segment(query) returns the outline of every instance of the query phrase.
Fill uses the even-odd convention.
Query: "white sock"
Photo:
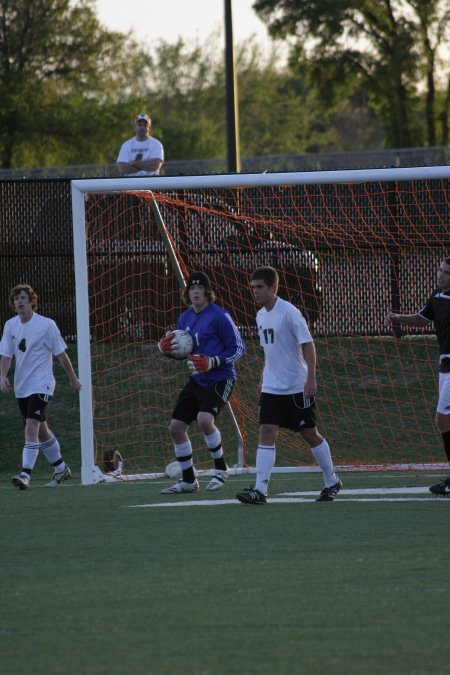
[[[33,469],[37,459],[39,451],[39,443],[25,442],[23,447],[22,458],[22,469],[30,469],[30,471]]]
[[[264,445],[259,445],[257,449],[256,460],[256,483],[255,488],[263,494],[267,495],[269,482],[272,470],[275,463],[276,451],[275,445],[270,446]]]
[[[184,471],[193,467],[193,463],[192,448],[190,440],[189,440],[181,444],[174,444],[174,449],[177,460],[179,461],[181,470]]]
[[[338,482],[337,476],[335,474],[329,446],[326,440],[324,438],[319,445],[311,448],[312,453],[320,467],[323,473],[325,487],[330,487]]]
[[[54,434],[50,439],[40,444],[40,448],[44,454],[48,462],[54,466],[56,462],[62,460],[59,443]],[[61,463],[54,469],[58,472],[62,472],[66,466],[64,462],[59,462]]]
[[[204,435],[204,439],[207,446],[213,459],[220,459],[223,455],[223,451],[221,441],[221,433],[217,428],[212,434],[208,435]]]

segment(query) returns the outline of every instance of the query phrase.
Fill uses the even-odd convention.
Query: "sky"
[[[224,46],[224,0],[97,0],[96,5],[98,18],[107,28],[125,33],[133,30],[134,36],[150,45],[154,41],[161,39],[171,43],[176,41],[180,36],[186,41],[202,40],[218,29],[221,30]],[[235,44],[255,35],[258,43],[268,49],[270,42],[265,24],[257,16],[252,8],[253,0],[232,0],[233,24],[233,35]]]

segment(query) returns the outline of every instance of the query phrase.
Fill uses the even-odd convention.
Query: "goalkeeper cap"
[[[192,272],[189,276],[187,280],[187,288],[198,285],[204,286],[208,290],[212,290],[209,277],[205,273],[201,272]]]
[[[144,114],[138,114],[135,119],[135,123],[137,123],[139,121],[143,120],[148,124],[146,125],[151,126],[151,119],[148,115]]]

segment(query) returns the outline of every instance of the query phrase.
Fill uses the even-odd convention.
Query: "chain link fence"
[[[241,172],[248,173],[303,171],[401,167],[424,166],[441,166],[450,164],[450,147],[436,147],[392,149],[352,152],[331,153],[307,153],[300,155],[273,155],[241,158]],[[74,165],[47,167],[0,169],[0,180],[23,178],[88,178],[115,177],[119,176],[115,162],[106,164]],[[165,161],[163,172],[165,176],[227,174],[227,159],[207,159],[203,160],[195,160]]]

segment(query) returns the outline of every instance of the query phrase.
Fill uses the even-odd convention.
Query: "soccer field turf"
[[[206,478],[201,478],[201,491],[193,495],[159,495],[168,480],[82,487],[74,480],[55,490],[43,489],[44,481],[38,478],[28,492],[15,490],[4,475],[0,483],[2,519],[1,675],[73,674],[146,675],[185,673],[190,675],[265,674],[384,674],[439,675],[450,672],[448,600],[450,589],[448,540],[450,499],[433,498],[426,488],[442,475],[422,473],[343,474],[344,489],[334,503],[315,503],[321,485],[320,474],[274,474],[268,506],[247,506],[234,501],[235,492],[251,484],[252,477],[232,476],[221,492],[205,493]]]

